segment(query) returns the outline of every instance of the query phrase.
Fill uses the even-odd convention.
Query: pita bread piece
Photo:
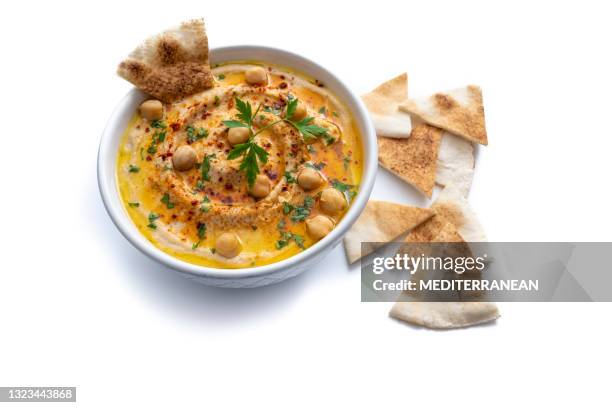
[[[472,183],[474,172],[474,147],[472,143],[462,138],[445,131],[442,136],[436,167],[436,184],[443,186],[454,186],[461,192],[463,196],[467,197]]]
[[[485,125],[483,100],[481,90],[478,86],[470,85],[469,86],[452,90],[445,93],[438,93],[426,98],[412,99],[406,101],[399,105],[400,109],[415,116],[432,125],[439,127],[464,138],[469,141],[487,145],[488,143]]]
[[[396,302],[388,314],[392,317],[415,325],[436,329],[450,329],[466,327],[484,323],[495,320],[500,316],[497,307],[494,303],[486,302]]]
[[[395,139],[384,137],[378,137],[379,155],[379,163],[384,167],[405,181],[430,198],[435,184],[436,165],[442,133],[441,129],[422,123],[414,127],[409,138],[405,139]]]
[[[461,195],[457,189],[445,188],[431,208],[436,211],[436,215],[416,228],[406,237],[405,241],[410,243],[427,242],[475,242],[477,238],[486,239],[484,232],[472,211],[467,204],[467,200]],[[485,302],[396,302],[389,313],[391,317],[416,325],[437,329],[450,329],[471,326],[495,320],[499,317],[499,312],[495,303]],[[459,293],[459,297],[466,298],[478,295],[477,293]],[[465,250],[470,251],[466,246]]]
[[[386,137],[397,138],[409,138],[412,128],[411,118],[410,115],[398,109],[399,104],[407,99],[408,95],[407,88],[408,79],[406,72],[382,84],[369,93],[362,96],[364,102],[369,111],[373,121],[377,135]]]
[[[199,19],[182,23],[179,27],[171,29],[148,39],[131,53],[118,67],[118,74],[145,92],[164,102],[172,102],[203,91],[213,87],[214,83],[209,64],[209,58],[208,41],[203,20]]]
[[[344,239],[344,245],[349,263],[353,263],[362,257],[374,252],[383,243],[390,242],[402,234],[427,220],[434,215],[433,210],[408,206],[389,202],[379,201],[369,201],[359,218],[347,233]],[[362,253],[362,242],[367,242],[373,244],[367,249],[364,248],[365,253]]]
[[[475,213],[470,207],[467,200],[458,188],[450,186],[442,190],[436,200],[432,207],[436,214],[443,217],[444,219],[453,224],[464,241],[469,242],[486,242],[487,238],[483,228],[477,218]]]

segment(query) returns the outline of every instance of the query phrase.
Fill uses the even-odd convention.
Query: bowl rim
[[[216,268],[193,264],[174,257],[158,248],[150,242],[141,234],[133,223],[120,200],[116,177],[110,183],[105,176],[110,169],[115,175],[118,143],[113,143],[113,129],[121,116],[140,91],[133,87],[122,99],[113,111],[101,135],[97,160],[97,177],[99,190],[106,210],[112,221],[121,233],[133,246],[146,255],[169,268],[198,277],[221,279],[231,279],[263,277],[282,270],[288,270],[317,255],[343,237],[363,211],[373,189],[378,165],[378,156],[375,130],[367,110],[361,99],[334,74],[319,64],[306,57],[278,48],[255,45],[233,45],[229,46],[211,48],[210,55],[213,61],[215,53],[243,52],[257,54],[281,54],[321,72],[335,83],[334,86],[346,94],[341,99],[350,98],[349,109],[356,120],[361,120],[364,125],[360,127],[363,151],[364,164],[359,193],[347,212],[331,233],[304,251],[277,262],[265,265],[245,268]],[[112,199],[117,199],[121,205],[119,210],[112,203]],[[254,61],[268,62],[266,59],[253,58]]]

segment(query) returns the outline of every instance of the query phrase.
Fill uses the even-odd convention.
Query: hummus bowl
[[[213,49],[210,56],[217,87],[176,103],[163,105],[163,118],[155,117],[155,105],[146,106],[147,95],[136,89],[129,92],[113,113],[102,136],[98,158],[98,182],[104,204],[113,222],[130,243],[151,258],[204,284],[223,287],[255,287],[279,282],[311,268],[336,246],[361,213],[371,193],[377,168],[377,146],[375,132],[362,101],[331,73],[312,61],[286,51],[260,46],[235,46]],[[241,161],[256,164],[257,176],[248,172]],[[246,104],[253,113],[248,120],[240,116]],[[256,84],[263,77],[264,85]]]

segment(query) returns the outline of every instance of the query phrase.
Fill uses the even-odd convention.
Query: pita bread
[[[462,138],[445,131],[442,136],[436,167],[436,175],[435,180],[437,184],[444,187],[449,186],[454,186],[461,192],[463,196],[467,197],[473,180],[475,159],[474,158],[474,147],[472,143]]]
[[[209,62],[208,41],[203,20],[199,19],[186,22],[177,27],[150,38],[132,52],[118,67],[118,74],[145,92],[165,102],[171,102],[213,87],[214,82],[210,69]]]
[[[471,326],[495,320],[500,316],[497,307],[494,303],[484,302],[396,302],[390,311],[389,315],[394,318],[416,325],[436,329],[451,329]]]
[[[395,139],[384,137],[378,137],[379,153],[379,163],[384,167],[405,181],[430,198],[435,184],[436,164],[442,134],[442,130],[423,123],[414,127],[409,138],[405,139]]]
[[[469,141],[487,145],[488,141],[485,126],[483,100],[481,90],[478,86],[470,85],[466,87],[452,90],[445,93],[438,93],[426,98],[408,100],[399,105],[400,109],[416,116],[429,124],[439,127],[464,138]]]
[[[408,96],[407,87],[408,78],[406,72],[400,75],[382,84],[369,93],[362,96],[362,98],[371,115],[377,135],[386,137],[397,138],[409,138],[412,128],[411,119],[410,115],[398,109],[398,104],[406,100]]]
[[[485,233],[473,210],[470,207],[464,195],[455,187],[449,186],[442,191],[431,208],[436,212],[436,216],[440,216],[455,226],[458,232],[465,242],[486,242],[487,238]]]
[[[410,232],[405,241],[410,243],[427,242],[473,242],[486,240],[483,230],[473,212],[469,207],[465,198],[456,188],[447,187],[442,192],[432,207],[437,214]],[[466,327],[492,321],[500,317],[497,307],[494,303],[486,302],[427,302],[412,301],[408,302],[396,302],[389,313],[391,317],[417,325],[435,329],[448,329]],[[478,296],[478,293],[457,293],[458,298],[467,298]],[[450,248],[460,251],[470,251],[466,244],[465,248]]]
[[[402,234],[427,220],[434,215],[433,210],[407,206],[390,202],[378,201],[369,201],[359,218],[347,233],[344,239],[344,243],[347,256],[349,263],[353,263],[362,257],[374,252],[380,245],[376,246],[375,243],[385,243],[393,240]],[[362,254],[362,242],[367,242],[372,244],[370,248],[366,250]]]

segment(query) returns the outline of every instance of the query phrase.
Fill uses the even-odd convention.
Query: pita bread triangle
[[[437,93],[429,97],[416,99],[410,99],[400,104],[398,108],[413,115],[430,124],[441,128],[475,143],[487,145],[488,141],[485,125],[483,100],[480,87],[473,85],[468,85],[467,87],[455,89],[444,93]]]
[[[146,93],[164,102],[172,102],[213,87],[214,83],[209,64],[209,55],[208,42],[203,19],[198,19],[183,23],[178,27],[166,31],[158,35],[151,37],[133,51],[118,67],[118,75],[130,82]]]
[[[379,162],[382,166],[402,179],[430,198],[432,194],[435,183],[437,159],[442,135],[442,130],[424,123],[420,123],[414,127],[409,138],[405,139],[396,139],[384,137],[378,137],[379,155]]]
[[[377,135],[382,136],[396,138],[409,138],[412,128],[411,119],[410,115],[398,109],[399,104],[407,99],[408,95],[408,78],[406,72],[382,84],[369,93],[362,96],[364,102],[369,111],[373,121]]]
[[[390,242],[407,231],[417,226],[433,216],[433,211],[429,209],[420,208],[382,201],[369,201],[359,218],[347,233],[344,239],[345,250],[350,264],[373,252],[384,243]],[[362,242],[372,243],[372,245],[362,253]]]
[[[457,189],[447,187],[442,191],[432,208],[437,214],[410,232],[405,241],[409,243],[428,242],[438,242],[442,243],[486,240],[485,235],[473,212],[469,207],[465,198]],[[500,316],[496,304],[489,302],[441,302],[397,301],[388,314],[392,317],[416,325],[436,329],[451,329],[471,326],[495,320]],[[463,294],[458,293],[459,297],[464,298]]]

